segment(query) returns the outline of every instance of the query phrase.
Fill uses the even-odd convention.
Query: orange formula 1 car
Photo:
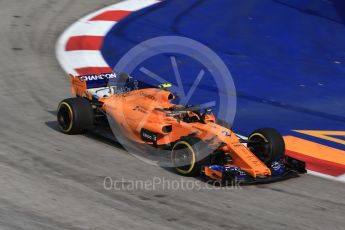
[[[126,74],[106,73],[107,74],[80,76],[70,76],[73,94],[77,97],[63,100],[58,107],[57,119],[62,132],[68,134],[78,134],[88,130],[96,129],[101,123],[111,124],[117,132],[116,138],[121,135],[132,143],[143,146],[148,146],[168,152],[171,165],[180,174],[188,176],[195,176],[201,174],[207,178],[225,182],[240,181],[244,183],[260,183],[276,181],[296,176],[305,172],[305,163],[284,155],[285,147],[283,138],[276,130],[269,128],[262,128],[255,131],[246,140],[238,137],[231,129],[219,125],[210,108],[202,110],[199,106],[186,106],[173,104],[174,94],[168,90],[170,84],[162,84],[157,88],[135,80]]]

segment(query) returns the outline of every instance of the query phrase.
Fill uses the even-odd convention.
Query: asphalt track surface
[[[295,179],[268,185],[246,186],[241,189],[221,190],[216,187],[205,190],[180,191],[156,189],[152,191],[136,190],[107,191],[103,187],[103,179],[108,176],[116,180],[152,180],[156,175],[167,180],[180,180],[183,178],[161,168],[149,165],[133,157],[120,147],[94,135],[69,136],[58,133],[55,118],[56,106],[60,100],[70,95],[69,82],[56,61],[54,49],[56,39],[67,26],[85,14],[115,2],[103,0],[50,0],[13,0],[0,2],[0,66],[1,70],[0,99],[1,106],[0,121],[0,229],[35,229],[158,229],[222,229],[343,229],[345,222],[345,184],[335,182],[308,175]],[[188,180],[203,185],[198,179],[189,178]]]

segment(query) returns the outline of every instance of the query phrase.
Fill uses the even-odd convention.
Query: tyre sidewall
[[[172,161],[174,164],[174,153],[173,151],[175,146],[179,144],[182,144],[186,146],[192,151],[193,155],[193,166],[191,169],[184,172],[177,167],[175,167],[175,170],[180,174],[186,176],[198,176],[201,171],[202,166],[209,164],[211,151],[207,146],[208,145],[198,138],[191,136],[186,136],[188,137],[183,137],[175,143],[172,149]]]
[[[268,161],[264,162],[267,166],[270,166],[272,162],[281,160],[285,155],[285,143],[283,138],[280,133],[276,130],[271,128],[262,128],[256,130],[249,135],[249,139],[250,141],[253,137],[258,136],[260,137],[269,143],[270,147],[270,155]],[[256,156],[255,152],[254,153]]]
[[[58,110],[58,117],[59,115],[60,109],[66,108],[70,113],[70,115],[71,119],[67,129],[65,129],[59,124],[60,128],[64,133],[69,134],[77,134],[82,133],[89,129],[93,126],[94,116],[93,110],[91,105],[89,101],[87,99],[83,98],[71,98],[63,100],[59,105]]]

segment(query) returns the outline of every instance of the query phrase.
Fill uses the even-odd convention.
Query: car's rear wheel
[[[92,127],[94,119],[94,115],[92,107],[90,103],[87,99],[83,98],[69,98],[61,101],[58,107],[57,116],[57,120],[61,131],[66,134],[79,134],[84,133],[88,129]]]
[[[209,155],[211,154],[210,150],[205,143],[203,143],[200,139],[190,136],[186,136],[188,137],[183,137],[174,144],[172,150],[171,155],[171,159],[176,171],[181,175],[190,176],[196,176],[201,172],[202,166],[209,164],[210,159]]]
[[[276,130],[271,128],[263,128],[256,130],[249,136],[249,140],[248,147],[256,156],[268,166],[270,166],[272,162],[282,159],[285,155],[285,144],[283,138],[280,133]]]

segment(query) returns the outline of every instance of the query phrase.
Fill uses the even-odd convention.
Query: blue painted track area
[[[296,133],[291,130],[345,130],[345,1],[339,0],[185,0],[169,0],[134,13],[117,24],[105,37],[102,53],[109,66],[114,67],[125,53],[141,42],[154,37],[172,35],[188,37],[206,45],[218,54],[230,70],[237,90],[237,110],[233,129],[245,136],[258,127],[274,127],[284,134],[291,134],[344,150],[344,145]],[[175,81],[168,56],[164,57],[155,57],[143,63],[146,68],[170,81]],[[188,90],[200,70],[198,63],[183,56],[177,56],[181,76]],[[206,75],[192,98],[192,103],[202,103],[214,96],[216,102],[220,99],[214,91],[214,81]],[[131,74],[137,78],[146,79],[146,75],[138,70]]]

